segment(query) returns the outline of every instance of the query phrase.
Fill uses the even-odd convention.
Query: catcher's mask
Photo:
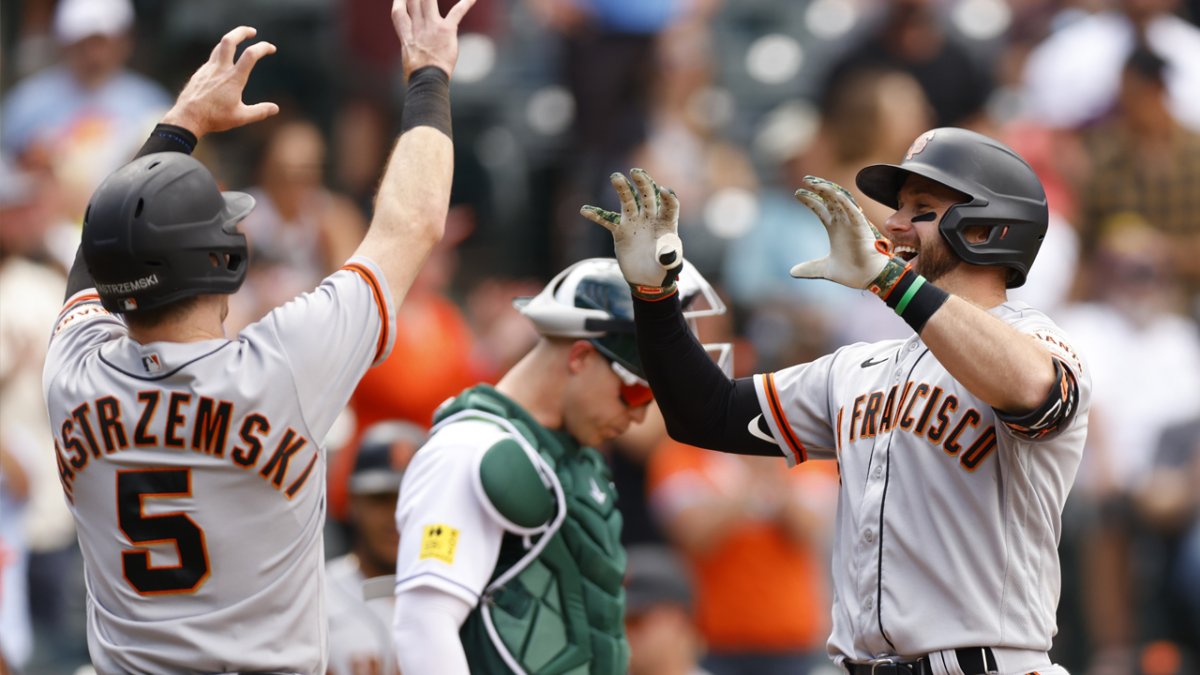
[[[910,175],[919,175],[965,194],[969,199],[948,209],[939,223],[939,231],[955,253],[966,262],[979,265],[1000,265],[1008,268],[1006,284],[1009,289],[1023,285],[1048,228],[1048,208],[1044,189],[1030,165],[1012,150],[996,140],[969,130],[947,127],[927,131],[915,140],[899,165],[877,164],[865,167],[857,174],[856,184],[865,195],[894,209],[898,208],[898,191]],[[990,227],[987,239],[978,243],[969,243],[963,230],[975,225]]]
[[[82,241],[83,256],[104,307],[111,312],[133,312],[157,308],[196,295],[233,293],[240,287],[246,274],[248,251],[246,238],[235,226],[254,208],[254,198],[241,192],[222,192],[210,172],[198,160],[179,152],[153,153],[133,160],[109,176],[93,194],[85,214]]]
[[[549,337],[566,337],[587,339],[608,359],[617,363],[638,379],[639,384],[646,385],[646,379],[637,348],[631,292],[614,258],[592,258],[580,261],[561,271],[535,296],[514,299],[514,306],[533,322],[539,334]],[[695,334],[697,318],[724,314],[726,307],[712,287],[697,270],[685,260],[677,282],[685,317]],[[703,345],[727,374],[732,370],[732,354],[728,342]]]

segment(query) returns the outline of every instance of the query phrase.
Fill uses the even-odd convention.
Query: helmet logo
[[[935,135],[935,131],[931,130],[924,133],[913,142],[907,151],[905,156],[905,160],[910,160],[916,155],[922,152]]]

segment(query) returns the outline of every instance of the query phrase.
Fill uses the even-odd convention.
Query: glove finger
[[[803,188],[795,190],[794,195],[795,199],[807,207],[819,218],[826,228],[830,227],[831,219],[831,215],[829,210],[824,202],[819,195]]]
[[[619,172],[615,172],[610,175],[610,181],[617,193],[623,213],[636,213],[638,209],[636,193],[633,185],[626,176]]]
[[[631,176],[633,183],[637,188],[639,200],[644,213],[651,216],[656,215],[658,210],[658,189],[653,180],[643,169],[635,168],[631,172]]]
[[[797,278],[828,278],[826,275],[828,270],[829,262],[829,257],[819,259],[806,261],[795,265],[790,269],[790,275]]]
[[[824,199],[844,204],[848,202],[855,210],[862,211],[854,197],[853,194],[840,185],[822,178],[810,175],[805,177],[805,181],[811,188],[814,191],[821,195]]]
[[[683,263],[682,246],[681,240],[676,233],[668,233],[659,237],[656,242],[655,249],[655,254],[657,262],[665,269],[669,270],[679,266]]]
[[[587,219],[605,228],[610,232],[615,233],[621,221],[620,215],[591,205],[585,205],[580,210],[580,214]]]
[[[673,190],[664,187],[660,193],[661,203],[661,209],[659,215],[659,223],[670,226],[673,231],[678,227],[677,223],[679,208],[679,201]]]

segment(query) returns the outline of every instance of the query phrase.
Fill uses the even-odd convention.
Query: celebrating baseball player
[[[644,419],[651,398],[635,345],[631,294],[614,259],[586,259],[563,270],[536,296],[516,303],[540,334],[539,342],[493,387],[483,384],[469,389],[439,408],[430,438],[406,470],[396,514],[400,538],[396,583],[395,641],[400,670],[406,675],[588,672],[597,675],[626,673],[629,652],[624,630],[624,591],[625,553],[620,542],[621,517],[606,462],[594,448]],[[680,276],[679,291],[689,302],[688,319],[725,310],[701,275],[689,270]]]
[[[858,172],[856,183],[866,195],[896,210],[879,231],[867,220],[844,188],[810,176],[795,197],[816,213],[829,233],[830,255],[795,265],[793,277],[829,280],[876,294],[915,331],[909,339],[848,345],[812,362],[732,381],[708,359],[683,322],[676,278],[682,256],[675,195],[638,169],[612,178],[621,202],[621,215],[586,205],[581,214],[611,231],[622,273],[633,289],[638,346],[644,369],[673,438],[691,444],[738,454],[782,454],[790,465],[812,458],[837,459],[841,480],[833,561],[835,599],[829,656],[852,675],[906,674],[1065,673],[1049,659],[1061,578],[1057,550],[1064,502],[1079,465],[1086,432],[1090,377],[1065,335],[1041,311],[1007,299],[1006,289],[1022,285],[1047,229],[1047,207],[1043,188],[1029,165],[1007,147],[985,136],[957,128],[938,128],[920,135],[899,165],[872,165]]]
[[[314,289],[270,313],[231,340],[223,333],[229,295],[237,290],[247,271],[247,243],[237,224],[254,206],[247,194],[220,191],[211,173],[188,155],[199,137],[269,116],[278,109],[274,104],[243,105],[240,97],[254,63],[275,48],[261,41],[234,58],[238,45],[256,34],[253,28],[239,27],[223,37],[136,158],[104,181],[89,201],[80,252],[68,283],[68,299],[53,331],[44,373],[44,392],[55,439],[60,480],[75,518],[85,565],[89,650],[98,673],[237,672],[324,673],[327,659],[322,532],[325,498],[325,436],[365,369],[387,356],[396,309],[430,248],[439,240],[447,212],[452,173],[448,79],[457,58],[457,26],[473,0],[462,0],[442,18],[433,0],[396,0],[392,13],[409,82],[400,135],[379,188],[371,229],[351,259]]]

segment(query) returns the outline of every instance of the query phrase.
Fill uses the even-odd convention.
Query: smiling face
[[[963,262],[950,248],[938,229],[938,225],[946,212],[955,205],[970,200],[966,195],[921,176],[910,175],[898,193],[898,209],[885,222],[882,233],[892,241],[896,255],[912,263],[915,270],[929,281],[935,281],[957,268]]]

